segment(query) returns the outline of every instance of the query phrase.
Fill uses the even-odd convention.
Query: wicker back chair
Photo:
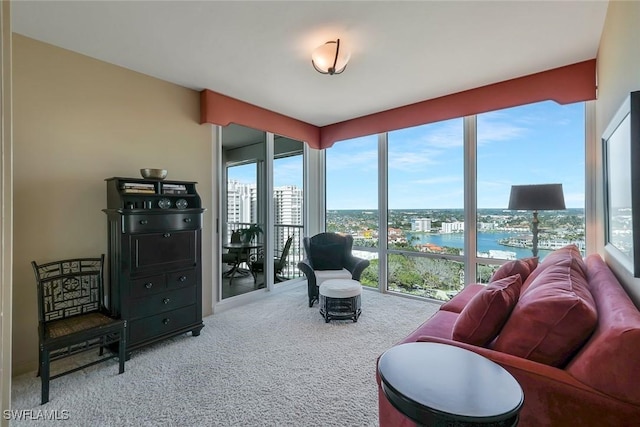
[[[126,320],[113,318],[103,305],[103,278],[104,254],[99,258],[83,258],[62,260],[39,265],[33,260],[32,263],[37,283],[39,322],[39,374],[41,378],[41,399],[43,404],[49,401],[49,381],[92,365],[117,357],[119,358],[119,374],[124,372],[126,353]],[[81,366],[50,376],[50,365],[52,361],[90,350],[99,348],[99,358]],[[118,342],[118,353],[114,354],[108,351],[108,356],[103,356],[105,347],[114,345]]]

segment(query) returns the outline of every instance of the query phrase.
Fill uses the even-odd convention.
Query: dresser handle
[[[163,237],[167,238],[171,236],[171,233],[165,233],[164,232]]]
[[[151,282],[149,282],[145,284],[145,288],[147,289],[151,289],[153,285],[153,283]]]
[[[139,223],[143,225],[144,225],[148,224],[148,220],[144,219],[142,220],[140,220]]]
[[[193,220],[190,218],[184,218],[183,222],[184,221],[185,223],[189,223]]]
[[[165,324],[165,325],[169,324],[170,320],[169,318],[165,318],[164,320],[163,318],[163,324]]]
[[[181,282],[185,282],[187,279],[187,277],[183,275],[181,276],[180,276],[178,280]]]
[[[170,300],[169,298],[165,298],[164,300],[163,298],[163,303],[166,304],[167,304],[171,301]]]

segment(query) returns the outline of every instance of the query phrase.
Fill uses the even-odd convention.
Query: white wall
[[[0,104],[0,147],[1,151],[0,160],[0,216],[2,220],[0,228],[0,324],[0,405],[2,411],[9,409],[11,401],[11,368],[12,302],[12,230],[13,226],[12,213],[13,209],[12,204],[13,169],[12,162],[12,89],[11,34],[10,1],[2,1],[0,5]],[[8,426],[9,422],[3,416],[0,422],[1,427]]]
[[[598,98],[596,102],[596,130],[595,135],[600,145],[600,139],[606,127],[624,100],[630,92],[640,90],[640,1],[610,1],[598,54],[597,68],[598,80]],[[626,270],[604,251],[604,223],[602,162],[600,151],[597,165],[599,178],[597,186],[598,213],[597,217],[598,243],[599,252],[604,255],[606,260],[618,277],[637,306],[640,306],[640,279],[636,279]]]
[[[30,262],[35,260],[41,263],[58,259],[107,254],[107,217],[102,211],[106,206],[106,177],[139,177],[139,169],[145,167],[169,169],[168,179],[195,181],[204,206],[203,249],[203,315],[210,314],[217,287],[212,285],[212,131],[210,125],[200,125],[200,100],[198,92],[15,34],[13,38],[14,110],[14,187],[13,374],[36,369],[38,357],[36,284]]]

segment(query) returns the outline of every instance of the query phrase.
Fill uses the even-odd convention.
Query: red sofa
[[[475,284],[469,285],[401,342],[436,342],[462,347],[482,355],[499,364],[512,374],[523,388],[525,399],[520,415],[520,426],[544,427],[549,426],[637,426],[640,420],[640,313],[599,255],[590,255],[583,261],[577,248],[569,246],[551,253],[538,266],[536,259],[513,261],[501,266],[489,286]],[[415,426],[413,422],[394,408],[384,395],[377,374],[380,426]],[[489,309],[474,317],[473,310],[489,300]],[[476,327],[468,329],[475,321]]]

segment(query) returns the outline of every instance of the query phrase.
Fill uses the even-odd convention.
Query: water
[[[477,232],[477,243],[478,251],[484,253],[490,250],[496,250],[512,252],[516,254],[516,258],[532,257],[532,251],[528,248],[521,248],[505,246],[498,243],[499,240],[520,235],[518,233],[500,232]],[[444,246],[462,249],[464,248],[464,233],[445,234],[435,233],[407,233],[407,239],[416,238],[417,240],[411,243],[415,245],[428,243],[443,247]],[[539,256],[542,257],[551,251],[539,249]]]

